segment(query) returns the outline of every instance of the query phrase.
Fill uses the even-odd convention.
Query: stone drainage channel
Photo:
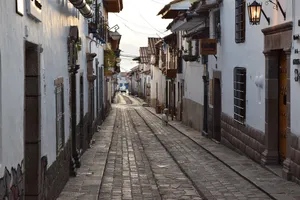
[[[160,119],[146,109],[141,107],[134,108],[130,106],[124,107],[120,107],[116,106],[117,112],[115,127],[108,157],[106,162],[104,175],[101,182],[99,197],[98,199],[221,199],[274,199],[251,183],[236,173],[212,156],[187,136],[181,133],[170,126],[163,126]],[[121,95],[128,105],[132,103],[129,97]]]

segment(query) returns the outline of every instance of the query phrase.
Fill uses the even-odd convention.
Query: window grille
[[[238,122],[243,123],[245,122],[246,114],[246,70],[247,69],[238,67],[234,69],[234,119]]]
[[[235,3],[235,39],[236,43],[241,43],[245,42],[245,7],[245,0],[236,0]]]
[[[56,96],[56,129],[57,147],[57,151],[58,151],[63,148],[64,144],[64,88],[62,83],[57,85],[56,86],[55,92]]]

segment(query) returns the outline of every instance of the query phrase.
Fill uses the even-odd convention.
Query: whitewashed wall
[[[25,40],[38,44],[42,44],[43,50],[41,57],[41,137],[42,155],[47,155],[49,167],[56,159],[55,105],[54,80],[59,77],[64,77],[65,89],[65,137],[67,142],[69,135],[69,111],[68,98],[69,88],[67,56],[67,39],[69,32],[69,27],[73,25],[79,26],[80,33],[83,43],[82,51],[80,52],[79,59],[82,71],[86,69],[85,58],[85,42],[86,22],[81,15],[77,18],[78,13],[68,1],[57,0],[59,1],[42,1],[43,8],[42,15],[42,23],[37,23],[28,17],[26,14],[22,17],[15,13],[16,6],[14,2],[8,1],[0,1],[0,36],[1,68],[1,97],[0,101],[1,105],[1,161],[0,176],[2,176],[5,167],[9,168],[14,167],[23,160],[24,154],[23,150],[24,146],[23,138],[24,132],[23,128],[24,104],[24,42]],[[28,35],[28,37],[25,33],[26,26]],[[85,95],[85,102],[87,102],[87,95]],[[85,104],[85,112],[87,109],[87,104]],[[87,91],[87,85],[84,90]]]
[[[203,105],[204,92],[203,89],[203,78],[202,80],[203,72],[203,66],[200,59],[200,62],[187,62],[183,61],[183,74],[182,76],[184,80],[184,97],[185,99],[189,99],[193,101],[202,105]],[[183,43],[184,49],[188,49],[188,45],[186,41],[184,39]],[[193,47],[195,47],[195,44],[193,44]]]
[[[247,70],[247,92],[246,96],[247,100],[246,109],[246,124],[264,132],[265,120],[265,87],[259,90],[255,84],[256,76],[265,76],[265,60],[263,52],[264,44],[262,29],[268,27],[267,20],[262,16],[260,25],[253,26],[249,24],[248,12],[246,16],[246,39],[244,43],[236,44],[235,41],[235,0],[225,0],[221,7],[221,27],[222,35],[221,44],[218,50],[218,66],[222,68],[222,111],[232,117],[233,117],[233,71],[235,67],[245,67]],[[274,9],[272,4],[267,5],[263,4],[263,8],[267,16],[271,18],[271,26],[292,20],[291,19],[291,11],[292,1],[287,0],[280,2],[284,10],[287,10],[287,20],[284,22],[281,12]],[[253,1],[248,0],[247,3],[252,3]]]
[[[291,76],[291,105],[290,109],[291,113],[291,132],[299,136],[300,136],[300,107],[299,103],[300,101],[300,92],[299,94],[300,88],[300,82],[296,82],[294,79],[294,70],[297,69],[300,71],[300,66],[298,65],[293,65],[293,59],[300,59],[300,54],[295,54],[294,50],[296,49],[300,50],[300,42],[296,40],[297,41],[293,41],[293,45],[291,57],[291,72],[290,70]],[[293,0],[294,4],[292,7],[294,8],[293,11],[294,15],[293,20],[294,18],[294,34],[300,34],[300,28],[298,25],[298,21],[300,18],[300,12],[298,8],[300,7],[300,1],[296,0]]]

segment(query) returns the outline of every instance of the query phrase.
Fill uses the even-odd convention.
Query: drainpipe
[[[86,18],[92,18],[94,16],[94,12],[91,9],[89,5],[87,5],[85,0],[69,0],[74,6],[74,7],[78,9],[82,15]]]
[[[207,55],[203,55],[202,58],[202,64],[204,64],[204,71],[203,75],[204,91],[204,102],[203,119],[203,126],[202,135],[204,136],[208,136],[208,92],[209,80],[208,63],[208,57]]]

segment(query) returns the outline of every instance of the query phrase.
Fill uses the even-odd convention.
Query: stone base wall
[[[202,131],[203,125],[203,105],[189,99],[184,98],[183,101],[183,120],[182,120],[184,124],[193,128],[199,131]]]
[[[70,173],[70,162],[72,149],[71,148],[71,138],[70,138],[65,145],[64,149],[60,152],[55,161],[47,170],[47,159],[45,155],[41,160],[42,164],[42,178],[43,186],[42,199],[45,200],[49,200],[56,199],[59,195],[63,189],[65,185],[69,179]]]
[[[221,121],[221,142],[228,147],[243,153],[250,157],[252,159],[258,162],[260,162],[261,158],[261,154],[265,149],[265,138],[264,133],[258,130],[246,125],[243,125],[237,122],[231,117],[223,113],[222,112]]]
[[[83,154],[83,152],[87,149],[89,145],[88,134],[88,116],[89,118],[88,112],[79,123],[76,127],[77,143],[77,148],[81,150]]]
[[[290,168],[292,175],[292,180],[297,183],[300,184],[300,137],[293,134],[291,134],[291,138],[290,155],[291,159]]]

